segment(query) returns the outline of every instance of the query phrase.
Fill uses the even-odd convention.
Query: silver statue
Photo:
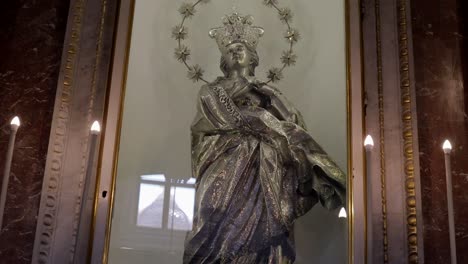
[[[259,63],[256,47],[264,29],[252,26],[251,18],[233,14],[224,19],[224,26],[210,31],[210,36],[216,40],[222,54],[220,67],[225,75],[202,87],[198,99],[198,111],[191,128],[192,136],[192,161],[193,175],[197,178],[195,214],[192,231],[187,234],[183,263],[293,263],[295,259],[293,228],[294,220],[305,214],[319,201],[327,209],[335,209],[345,203],[346,176],[307,132],[301,115],[285,98],[278,89],[259,81],[255,77],[255,69]]]

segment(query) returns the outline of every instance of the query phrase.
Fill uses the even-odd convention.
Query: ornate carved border
[[[43,193],[42,193],[40,213],[37,226],[35,244],[33,255],[33,263],[48,263],[52,241],[54,240],[55,235],[57,207],[59,200],[62,171],[62,165],[64,161],[66,145],[67,132],[69,128],[69,124],[71,107],[70,104],[72,93],[74,89],[74,77],[75,67],[81,34],[81,26],[84,10],[84,0],[77,0],[70,10],[70,14],[73,18],[69,43],[67,43],[65,55],[66,57],[65,67],[63,69],[63,80],[62,84],[63,88],[57,95],[55,106],[59,105],[58,112],[54,113],[54,125],[51,132],[51,141],[49,145],[49,150],[44,180]]]
[[[377,69],[378,102],[379,136],[380,161],[381,199],[382,221],[383,227],[382,231],[383,235],[383,263],[388,263],[388,236],[387,211],[386,188],[386,172],[385,165],[386,167],[385,156],[385,123],[384,102],[383,65],[381,35],[381,23],[380,0],[375,0],[375,12],[376,20],[375,24],[376,30]]]
[[[408,263],[419,263],[417,224],[417,208],[415,172],[414,152],[413,135],[412,96],[411,92],[409,50],[408,35],[407,12],[407,0],[398,0],[398,30],[400,69],[400,82],[403,132],[404,156],[404,168],[406,180],[405,182],[406,198],[407,229]]]
[[[81,204],[83,200],[83,184],[85,180],[88,163],[93,162],[89,160],[89,130],[92,119],[101,119],[104,109],[108,72],[111,53],[105,49],[111,47],[115,20],[115,12],[119,0],[103,0],[97,1],[71,0],[60,75],[58,84],[47,159],[35,238],[32,263],[84,263],[86,259],[86,252],[89,242],[89,231],[88,227],[81,229],[80,224],[80,215],[91,219],[92,211],[85,209],[81,213]]]

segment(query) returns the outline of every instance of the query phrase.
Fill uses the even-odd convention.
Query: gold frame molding
[[[407,0],[398,0],[398,31],[399,53],[400,86],[401,94],[401,98],[403,133],[403,141],[404,147],[403,151],[404,159],[405,185],[406,194],[407,246],[409,263],[419,263],[418,242],[417,215],[417,207],[415,171],[413,135],[413,125],[412,104],[414,104],[412,97],[411,88],[409,48],[407,14]]]
[[[374,219],[379,226],[379,230],[375,230],[369,237],[378,240],[378,246],[371,252],[377,256],[374,260],[380,263],[388,263],[394,261],[404,261],[410,263],[418,263],[423,253],[422,242],[417,226],[421,224],[420,214],[419,184],[417,147],[417,130],[414,94],[414,89],[411,83],[412,75],[411,38],[410,13],[407,7],[409,0],[384,1],[378,0],[366,1],[363,10],[366,52],[365,56],[366,62],[366,90],[368,98],[367,124],[366,128],[370,134],[374,133],[379,138],[374,161],[373,172],[376,180],[373,184],[374,199],[381,199],[380,205],[373,208]],[[390,192],[386,188],[393,188]],[[384,144],[391,141],[393,144]],[[390,232],[389,228],[396,232]]]
[[[385,124],[384,101],[383,67],[381,32],[381,10],[380,0],[375,0],[375,12],[376,20],[375,24],[377,60],[377,77],[378,99],[378,103],[379,135],[380,175],[381,187],[380,185],[381,193],[382,231],[383,239],[382,238],[383,248],[383,263],[386,264],[389,262],[388,249],[388,233],[387,210],[386,178],[385,145]]]
[[[99,155],[98,173],[95,194],[91,248],[92,250],[90,258],[91,262],[101,261],[108,264],[108,258],[114,201],[121,130],[121,126],[123,115],[123,105],[125,94],[129,55],[131,44],[132,28],[135,5],[135,0],[119,0],[118,19],[112,58],[111,76],[108,90],[109,94],[106,105],[103,138]],[[341,0],[345,2],[346,40],[347,107],[348,171],[348,200],[347,204],[348,212],[348,263],[363,263],[367,259],[365,249],[366,237],[359,238],[360,241],[356,244],[355,237],[355,227],[363,224],[365,220],[364,210],[364,193],[355,193],[356,188],[360,191],[364,191],[363,172],[363,111],[362,58],[362,43],[360,13],[360,0]],[[105,190],[109,190],[109,198],[103,199],[100,194]],[[359,36],[353,38],[351,34],[359,32]],[[104,231],[98,229],[104,226]],[[360,52],[355,52],[357,47]]]
[[[52,162],[46,165],[46,169],[44,181],[44,185],[47,185],[47,201],[41,211],[38,220],[33,257],[33,261],[37,261],[45,263],[49,262],[51,246],[50,243],[50,238],[54,236],[55,230],[56,214],[59,196],[58,191],[58,187],[61,181],[60,173],[64,160],[63,149],[58,149],[62,151],[55,151],[51,153],[52,157],[48,157]],[[61,107],[57,114],[54,113],[54,120],[59,120],[60,125],[50,133],[55,135],[55,141],[48,144],[51,146],[64,146],[66,140],[64,136],[65,132],[68,128],[70,102],[70,98],[73,92],[76,88],[74,84],[74,74],[77,55],[80,48],[81,30],[81,25],[84,9],[84,1],[80,0],[75,2],[71,9],[73,15],[72,26],[72,31],[68,45],[65,49],[64,55],[66,56],[65,69],[63,73],[63,80],[61,80],[63,88],[60,94],[57,94],[56,103],[60,101]],[[48,173],[51,176],[47,177]]]

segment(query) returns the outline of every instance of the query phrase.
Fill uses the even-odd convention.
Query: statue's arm
[[[260,83],[255,86],[258,91],[263,94],[269,97],[270,101],[268,108],[269,111],[276,116],[281,120],[294,123],[304,128],[305,128],[305,124],[301,115],[298,111],[281,92],[280,90],[272,86],[265,84]]]

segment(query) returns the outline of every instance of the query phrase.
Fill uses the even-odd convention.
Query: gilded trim
[[[375,24],[376,30],[377,69],[378,88],[379,130],[380,162],[381,197],[382,220],[383,228],[382,226],[383,240],[383,263],[388,263],[388,233],[387,210],[386,185],[385,141],[385,120],[384,107],[383,67],[381,33],[381,23],[380,0],[375,0],[375,12],[376,20]]]
[[[75,66],[80,48],[81,30],[85,1],[83,0],[77,0],[71,10],[73,16],[70,39],[66,46],[66,59],[64,64],[62,86],[60,97],[56,99],[55,106],[60,105],[57,112],[54,116],[54,121],[57,127],[51,133],[51,137],[55,141],[49,143],[51,147],[55,147],[55,151],[49,151],[48,164],[46,168],[44,181],[46,186],[42,189],[47,191],[42,195],[46,198],[41,198],[41,208],[37,226],[35,242],[35,248],[33,254],[33,262],[44,263],[48,263],[50,259],[50,253],[55,236],[57,215],[60,196],[60,190],[63,165],[65,161],[64,148],[66,144],[70,118],[71,100],[75,87],[74,78]]]
[[[136,0],[130,0],[130,7],[128,21],[128,25],[125,47],[123,74],[123,77],[120,84],[121,94],[117,123],[117,128],[114,146],[114,156],[112,159],[112,171],[110,191],[109,196],[110,194],[109,206],[107,212],[107,218],[102,259],[102,264],[107,264],[109,261],[109,256],[111,235],[112,221],[114,210],[115,196],[117,176],[118,162],[120,150],[121,132],[125,99],[127,78],[128,76],[128,69],[132,39],[134,15],[135,11]],[[120,0],[118,8],[117,7],[118,17],[120,17],[121,11],[122,0]],[[114,48],[112,57],[112,61],[114,61],[115,55],[115,44],[116,39],[114,39]],[[95,216],[97,213],[97,202],[98,197],[96,195],[95,206]],[[119,23],[119,19],[117,19],[117,26]],[[118,32],[118,27],[116,30],[116,36]]]
[[[398,0],[398,30],[399,52],[400,87],[401,94],[403,142],[404,167],[405,179],[406,201],[407,237],[408,263],[419,263],[417,224],[417,211],[416,186],[414,168],[414,155],[413,132],[412,101],[410,76],[409,57],[408,28],[407,19],[407,0]]]
[[[90,104],[88,115],[88,123],[91,123],[92,119],[92,106],[94,103],[95,98],[94,97],[97,85],[96,82],[98,74],[99,66],[101,62],[101,56],[103,48],[102,39],[103,41],[104,29],[106,20],[107,8],[107,0],[101,0],[101,15],[99,27],[99,31],[98,40],[96,46],[96,57],[93,70],[92,83],[91,81],[92,89],[92,96],[90,99],[89,106]],[[93,238],[95,228],[94,213],[94,203],[93,206],[93,217],[89,231],[89,237],[87,253],[86,260],[87,258],[87,263],[91,263],[93,241],[94,237]],[[94,197],[99,197],[98,192],[99,188],[97,176],[98,176],[96,172],[96,179],[95,184]],[[93,161],[87,161],[90,162],[95,162]]]
[[[353,237],[354,227],[354,214],[353,191],[353,174],[352,163],[353,165],[352,152],[353,147],[352,140],[352,109],[351,68],[351,24],[350,11],[351,13],[350,4],[350,0],[344,0],[345,8],[346,38],[345,50],[346,58],[346,88],[347,120],[347,155],[348,159],[347,182],[347,200],[348,222],[347,220],[348,228],[348,241],[347,245],[348,255],[348,264],[354,264],[354,241]]]
[[[362,119],[361,128],[361,141],[359,141],[360,147],[362,151],[364,149],[363,141],[366,135],[366,128],[365,107],[366,88],[364,82],[365,78],[364,61],[364,37],[363,26],[364,4],[364,0],[358,0],[359,13],[358,17],[359,23],[359,33],[360,65],[361,81],[362,81],[360,89],[361,97],[361,121]],[[363,219],[364,225],[364,264],[369,264],[368,257],[369,256],[368,249],[368,236],[369,232],[368,223],[368,202],[369,194],[367,193],[368,187],[368,172],[366,168],[367,160],[365,153],[367,152],[363,151],[362,166],[363,170],[362,172],[363,178],[363,199],[364,215]],[[353,116],[349,121],[349,129],[352,130],[352,126]],[[354,233],[351,240],[349,240],[354,246]],[[349,99],[350,108],[352,101],[351,93]],[[351,134],[349,140],[351,145],[353,144]],[[353,168],[354,164],[350,158],[350,163]],[[348,263],[354,263],[354,254],[352,260]],[[355,217],[353,216],[352,224],[354,225]],[[351,53],[351,43],[349,43],[349,48]],[[354,199],[350,199],[351,202],[354,203]],[[354,253],[354,247],[353,249],[353,255]]]

